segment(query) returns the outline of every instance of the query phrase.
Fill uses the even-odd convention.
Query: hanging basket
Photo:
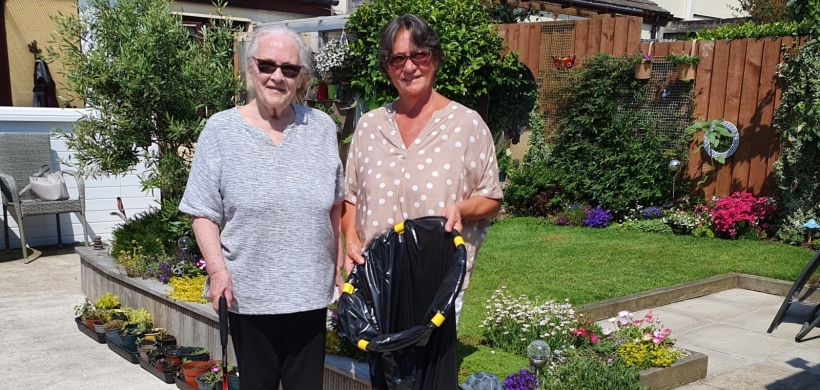
[[[647,62],[645,63],[641,63],[635,64],[634,68],[635,72],[635,79],[646,80],[651,78],[652,63]]]

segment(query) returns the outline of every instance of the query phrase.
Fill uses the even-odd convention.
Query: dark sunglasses
[[[393,67],[403,67],[409,58],[416,66],[422,65],[426,65],[429,61],[431,56],[431,51],[424,51],[422,52],[411,53],[409,56],[398,54],[388,58],[388,64]]]
[[[288,78],[293,78],[299,75],[302,69],[302,65],[287,64],[279,65],[275,64],[277,63],[260,60],[254,57],[257,67],[259,72],[265,74],[273,74],[277,69],[281,69],[282,75]]]

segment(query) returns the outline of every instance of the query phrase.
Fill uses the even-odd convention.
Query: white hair
[[[245,61],[247,67],[246,71],[251,72],[255,63],[254,58],[258,49],[259,42],[263,36],[285,36],[291,38],[298,48],[299,53],[300,65],[303,67],[304,75],[308,77],[313,74],[312,63],[305,44],[301,36],[291,29],[283,26],[276,25],[274,26],[267,26],[256,29],[253,33],[246,52]]]

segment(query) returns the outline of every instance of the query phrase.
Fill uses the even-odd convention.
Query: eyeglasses
[[[277,63],[260,60],[254,57],[259,72],[265,74],[273,74],[277,69],[281,69],[282,75],[288,78],[294,78],[300,74],[303,67],[301,65],[287,64],[277,65]]]
[[[426,65],[429,61],[431,56],[431,51],[424,51],[422,52],[411,53],[409,56],[398,54],[388,58],[388,64],[392,67],[403,67],[409,58],[416,66],[422,65]]]

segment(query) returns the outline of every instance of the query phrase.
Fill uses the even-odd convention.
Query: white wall
[[[110,231],[122,221],[119,217],[110,215],[111,211],[117,210],[116,198],[120,196],[129,217],[152,206],[158,207],[159,191],[149,192],[141,192],[137,175],[143,173],[145,168],[140,165],[135,171],[124,176],[94,179],[85,178],[86,216],[90,240],[96,235],[105,240],[111,239]],[[0,107],[0,132],[49,132],[56,127],[71,131],[71,125],[84,114],[89,114],[90,110],[45,108]],[[52,215],[27,217],[24,222],[26,242],[29,247],[57,244],[56,218]],[[63,243],[83,242],[82,229],[78,213],[61,214],[61,230]],[[66,160],[75,153],[67,148],[63,140],[52,134],[51,147],[55,165],[58,157]],[[20,242],[16,223],[9,213],[9,240],[12,248],[20,248]],[[78,194],[76,182],[69,176],[65,176],[70,195],[75,200]],[[0,233],[0,249],[5,248],[4,236]],[[60,169],[74,169],[61,164]]]
[[[721,18],[732,18],[736,16],[734,12],[728,6],[739,7],[739,0],[652,0],[661,7],[669,11],[676,17],[686,20],[715,19]]]

